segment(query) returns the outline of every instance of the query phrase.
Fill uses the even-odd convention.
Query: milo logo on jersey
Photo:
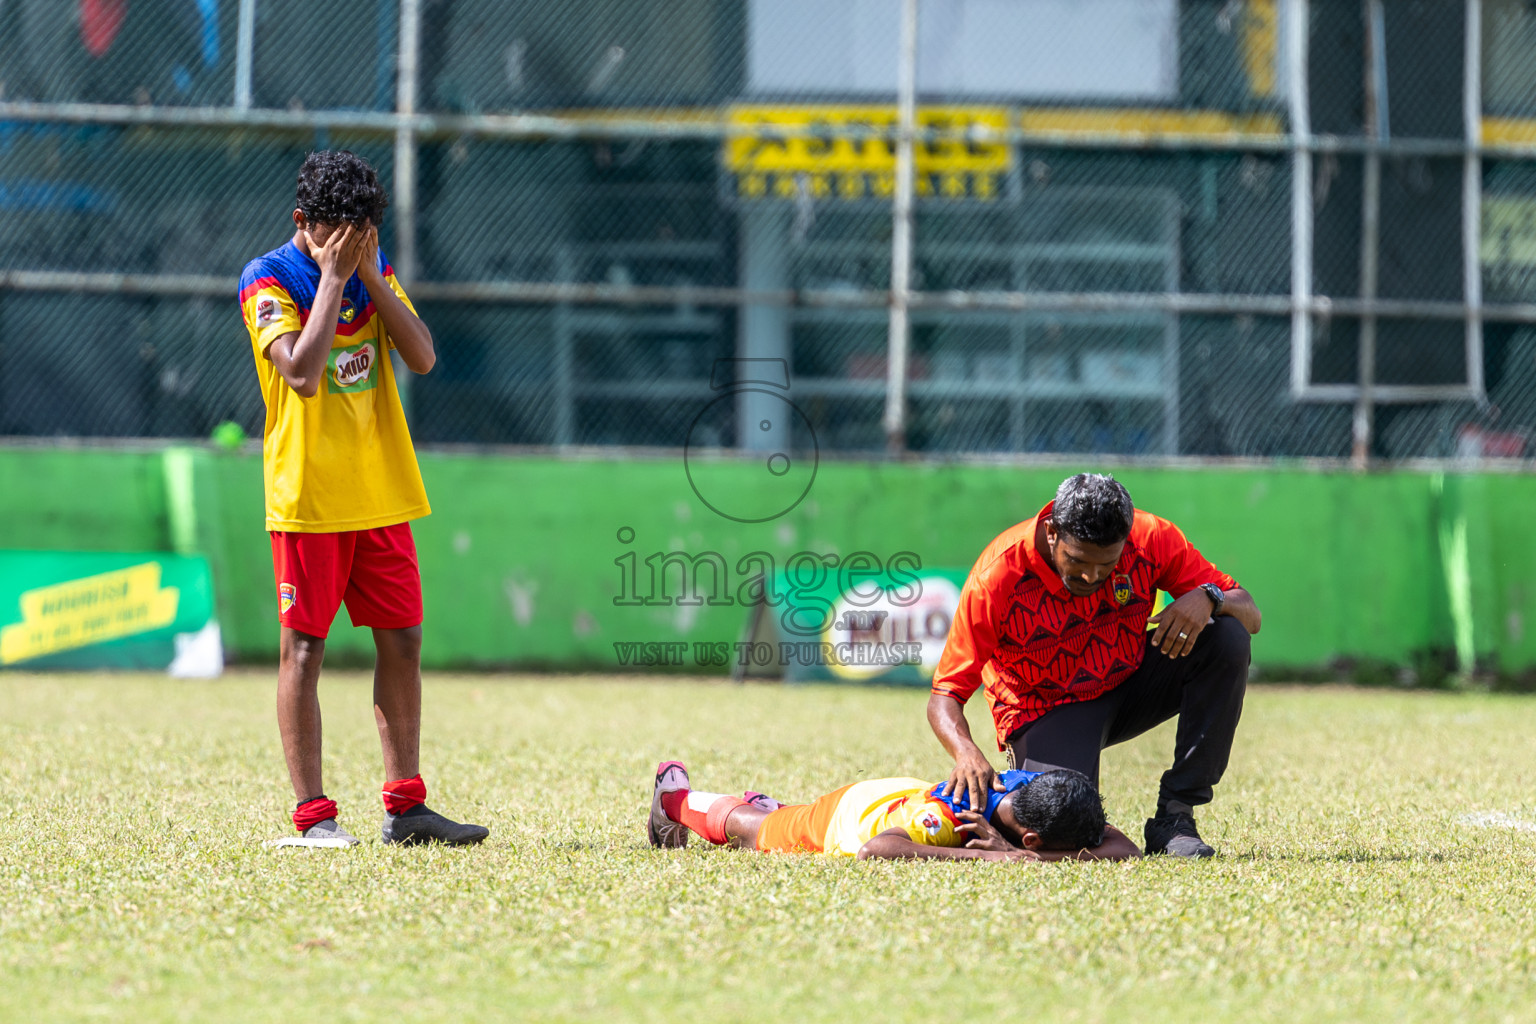
[[[355,346],[332,349],[329,355],[328,388],[329,393],[348,393],[365,391],[375,388],[377,381],[378,348],[372,340]]]

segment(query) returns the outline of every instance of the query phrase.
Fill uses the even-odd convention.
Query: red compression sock
[[[298,805],[292,815],[292,819],[297,830],[301,833],[319,822],[336,817],[338,811],[336,803],[323,795],[304,801]]]
[[[397,816],[425,802],[426,788],[422,776],[418,774],[411,778],[392,781],[385,784],[382,791],[383,803],[388,813]]]
[[[683,790],[662,794],[661,801],[663,810],[671,820],[683,825],[713,844],[724,845],[729,841],[725,831],[725,820],[735,808],[747,805],[745,800],[732,796]]]

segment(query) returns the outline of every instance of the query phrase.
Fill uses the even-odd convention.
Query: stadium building
[[[824,451],[881,451],[891,438],[888,356],[902,0],[585,0],[507,5],[484,0],[225,0],[179,7],[16,0],[0,50],[3,84],[0,434],[187,437],[232,418],[253,429],[260,417],[229,286],[244,257],[282,239],[285,182],[305,149],[347,146],[380,166],[395,193],[384,244],[442,340],[442,363],[410,396],[414,432],[422,443],[682,446],[720,358],[783,359],[792,397]],[[1536,412],[1536,352],[1530,333],[1532,77],[1536,17],[1523,2],[1377,4],[1340,0],[1096,0],[1082,3],[922,0],[916,37],[910,333],[898,443],[919,452],[1385,457],[1522,455]],[[747,391],[705,441],[743,448],[783,444],[787,423],[759,433],[760,398]],[[343,39],[355,61],[306,59]]]

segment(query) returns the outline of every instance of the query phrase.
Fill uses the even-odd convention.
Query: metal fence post
[[[1365,130],[1367,139],[1378,144],[1390,138],[1388,106],[1384,22],[1384,11],[1381,0],[1363,0],[1363,13],[1366,21],[1365,100]],[[1352,462],[1356,469],[1364,469],[1368,463],[1374,431],[1374,395],[1378,320],[1375,309],[1369,305],[1359,320],[1358,391],[1352,426]],[[1381,151],[1374,145],[1364,154],[1359,296],[1367,305],[1376,299],[1378,290],[1381,183]]]
[[[239,110],[248,110],[252,102],[252,89],[256,0],[240,0],[238,11],[238,20],[234,93],[234,107]]]
[[[1480,258],[1481,238],[1482,162],[1477,151],[1482,141],[1481,123],[1482,113],[1481,80],[1482,71],[1481,30],[1482,0],[1466,0],[1464,64],[1464,133],[1467,149],[1464,159],[1463,200],[1464,298],[1467,307],[1466,330],[1466,358],[1469,390],[1478,403],[1486,401],[1483,359],[1482,282]]]
[[[401,118],[395,132],[393,205],[395,209],[396,226],[392,264],[396,277],[407,290],[415,283],[417,271],[417,141],[413,120],[417,106],[420,42],[420,0],[401,0],[399,17],[396,112]],[[411,375],[396,352],[394,363],[401,401],[409,418],[411,411]]]
[[[1308,80],[1310,16],[1309,0],[1287,0],[1284,51],[1287,75],[1288,109],[1290,124],[1291,180],[1291,392],[1298,399],[1311,385],[1311,319],[1313,256],[1313,193],[1311,140]]]
[[[906,385],[910,330],[909,316],[913,220],[915,109],[918,0],[903,0],[898,77],[898,130],[893,205],[891,287],[888,344],[888,372],[886,402],[883,423],[888,453],[905,451],[907,423]]]

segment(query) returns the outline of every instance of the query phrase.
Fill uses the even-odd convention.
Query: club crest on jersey
[[[351,347],[332,349],[330,355],[330,371],[328,375],[328,390],[332,393],[348,393],[372,389],[376,383],[376,365],[378,361],[378,349],[372,341]]]
[[[279,587],[279,597],[280,613],[286,613],[294,604],[296,600],[296,589],[294,585],[290,583],[282,583]]]
[[[347,324],[351,324],[356,317],[357,311],[355,305],[350,298],[343,297],[340,305],[339,316],[340,321]]]
[[[263,296],[258,299],[255,307],[256,321],[259,326],[263,326],[275,322],[279,312],[279,304],[276,298],[271,296]]]
[[[1134,595],[1129,575],[1119,574],[1112,579],[1112,591],[1117,604],[1123,607],[1129,603]]]
[[[938,815],[931,811],[925,811],[919,821],[919,823],[929,835],[937,835],[940,831],[942,827],[942,822]]]

